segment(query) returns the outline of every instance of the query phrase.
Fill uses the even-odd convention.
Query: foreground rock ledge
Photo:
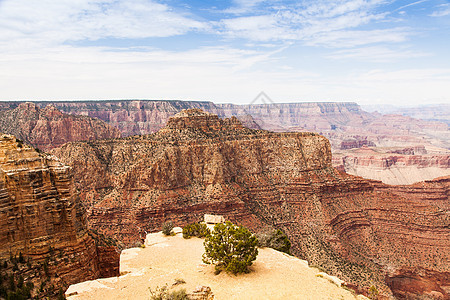
[[[332,283],[333,277],[328,278],[317,269],[308,267],[308,262],[268,248],[259,249],[259,254],[251,269],[252,273],[235,276],[223,272],[218,275],[214,275],[214,266],[203,264],[201,258],[204,251],[203,240],[197,238],[183,239],[181,234],[171,237],[166,237],[161,232],[147,235],[144,248],[132,248],[123,251],[121,255],[120,269],[123,276],[85,282],[70,286],[66,293],[69,299],[148,299],[150,295],[148,288],[154,289],[158,286],[171,285],[178,279],[183,279],[187,283],[174,286],[173,290],[185,288],[188,293],[194,290],[198,286],[210,286],[216,300],[227,299],[356,299],[355,295],[349,291],[338,286],[340,282]]]

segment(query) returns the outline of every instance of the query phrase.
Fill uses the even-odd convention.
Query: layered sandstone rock
[[[351,149],[356,148],[360,148],[364,146],[373,147],[377,146],[375,144],[375,143],[364,138],[365,139],[358,139],[355,138],[351,139],[347,139],[341,142],[340,149],[343,150]]]
[[[49,105],[42,109],[34,103],[28,102],[21,103],[14,109],[0,111],[0,132],[11,134],[31,145],[45,151],[71,141],[84,141],[100,139],[117,138],[121,136],[120,132],[116,129],[102,121],[94,118],[64,114],[57,110],[53,105]]]
[[[400,185],[411,184],[444,176],[450,176],[450,151],[443,149],[441,153],[433,153],[427,154],[426,148],[422,146],[413,147],[391,150],[382,148],[368,147],[357,149],[342,151],[336,151],[333,156],[333,165],[339,169],[351,174],[374,180],[379,180],[387,184]],[[426,153],[424,154],[415,154],[417,153]]]
[[[199,108],[207,110],[211,110],[215,105],[211,102],[184,101],[144,100],[125,100],[121,101],[85,101],[59,102],[50,102],[50,103],[66,114],[70,114],[87,116],[97,118],[106,122],[112,126],[119,129],[123,136],[128,136],[140,134],[147,134],[155,132],[164,127],[169,118],[184,109],[188,109]],[[49,102],[38,102],[36,103],[42,106],[47,105]]]
[[[205,213],[224,215],[226,219],[245,225],[256,231],[268,226],[282,229],[290,238],[295,254],[358,286],[362,290],[374,284],[385,295],[392,294],[385,277],[397,270],[412,269],[417,273],[426,270],[440,276],[449,272],[450,235],[448,211],[430,201],[405,197],[390,190],[383,190],[381,182],[373,182],[339,172],[332,167],[330,142],[321,135],[310,133],[275,133],[244,128],[237,119],[220,119],[215,115],[192,109],[170,118],[166,127],[152,135],[86,143],[69,143],[51,152],[74,168],[75,180],[82,199],[89,207],[89,224],[106,235],[114,236],[128,244],[140,238],[144,231],[159,230],[163,222],[170,220],[181,225],[200,220]],[[435,280],[444,296],[450,284],[447,280]],[[448,202],[448,183],[442,187],[447,191]]]
[[[97,247],[95,241],[90,237],[86,224],[85,213],[78,198],[74,192],[73,179],[70,168],[62,164],[50,156],[43,156],[11,135],[0,134],[0,261],[9,261],[10,268],[6,270],[7,274],[19,273],[27,281],[33,282],[36,288],[34,293],[40,297],[51,296],[60,288],[65,288],[70,284],[86,280],[87,278],[94,279],[104,275],[113,276],[118,274],[118,256],[113,247]],[[22,264],[10,270],[17,262],[14,257],[24,257]],[[105,265],[109,271],[105,272],[100,268],[103,261],[109,261]],[[44,284],[44,288],[39,292],[40,284]]]

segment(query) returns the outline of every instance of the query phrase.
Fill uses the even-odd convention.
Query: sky
[[[87,100],[110,99],[165,99],[193,100],[243,104],[251,103],[260,92],[264,91],[273,102],[349,101],[363,104],[387,104],[403,106],[450,102],[450,0],[335,0],[296,1],[230,0],[187,1],[161,0],[0,0],[0,100]]]

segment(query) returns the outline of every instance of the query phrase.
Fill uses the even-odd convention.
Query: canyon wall
[[[367,145],[381,147],[429,145],[450,149],[450,133],[448,125],[442,122],[426,121],[400,115],[384,115],[365,112],[358,104],[350,102],[281,103],[244,105],[228,104],[215,104],[211,102],[190,101],[138,100],[106,100],[104,101],[66,101],[34,102],[42,108],[50,104],[67,114],[88,116],[100,119],[120,130],[123,136],[153,133],[163,127],[171,116],[184,109],[199,108],[216,114],[220,117],[228,117],[235,116],[245,123],[248,115],[253,118],[248,125],[256,129],[258,125],[262,129],[282,132],[291,131],[310,131],[320,133],[329,139],[333,149],[340,149],[342,142],[348,140],[368,140]],[[16,108],[21,102],[0,102],[0,110]]]
[[[95,140],[99,139],[118,138],[121,134],[119,130],[100,120],[90,117],[70,115],[62,113],[52,105],[48,105],[42,108],[31,102],[17,104],[17,107],[10,109],[0,110],[0,132],[11,134],[22,140],[26,143],[45,151],[71,141]]]
[[[450,285],[449,275],[450,231],[448,210],[444,210],[431,199],[411,198],[388,188],[381,183],[342,173],[332,167],[331,146],[325,137],[312,133],[276,133],[245,128],[236,118],[220,119],[215,115],[195,110],[179,113],[170,119],[165,127],[155,134],[103,141],[69,143],[51,152],[73,168],[75,181],[81,198],[88,207],[88,221],[92,227],[108,236],[113,236],[127,244],[132,244],[147,232],[160,230],[163,222],[171,220],[180,225],[200,220],[204,213],[222,214],[231,221],[245,225],[255,231],[271,226],[282,229],[289,237],[296,255],[346,280],[349,286],[364,292],[373,284],[385,295],[408,293],[415,295],[434,295],[448,297]],[[401,278],[420,279],[425,282],[418,291]],[[441,185],[443,201],[448,203],[448,180]]]
[[[40,154],[11,135],[0,134],[0,261],[2,262],[1,275],[20,276],[27,282],[33,282],[35,287],[34,295],[40,298],[47,296],[54,297],[59,288],[65,289],[70,284],[100,277],[118,275],[119,254],[114,251],[114,247],[104,246],[97,246],[95,240],[90,237],[87,227],[85,211],[74,190],[73,179],[70,169],[50,156]],[[102,261],[110,261],[105,265],[105,271],[100,266]]]
[[[120,101],[92,101],[36,102],[36,104],[43,106],[50,103],[63,112],[68,114],[88,116],[102,120],[119,129],[123,136],[127,136],[152,133],[157,131],[165,125],[169,118],[184,109],[195,108],[200,108],[206,110],[210,110],[216,105],[211,102],[185,101],[181,101],[175,100],[171,101],[159,100],[122,100]]]
[[[425,147],[407,148],[394,150],[390,150],[372,147],[362,147],[364,148],[341,151],[336,151],[333,155],[333,165],[339,169],[353,175],[375,180],[379,180],[387,184],[396,185],[405,185],[436,178],[444,176],[450,176],[450,154],[445,153],[433,154],[428,154]],[[426,153],[424,154],[414,154],[416,153]]]

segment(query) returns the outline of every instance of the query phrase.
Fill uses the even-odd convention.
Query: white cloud
[[[272,15],[262,15],[260,16],[241,17],[230,19],[225,19],[218,23],[223,30],[225,35],[235,38],[245,38],[254,41],[260,41],[264,42],[271,41],[276,41],[293,40],[297,39],[297,33],[286,26],[282,26],[276,16]]]
[[[393,49],[383,46],[372,46],[370,47],[364,47],[348,49],[341,50],[333,52],[330,54],[326,55],[327,58],[335,60],[354,60],[354,59],[366,61],[382,63],[396,61],[400,59],[408,59],[420,57],[430,56],[430,53],[417,52],[405,49]]]
[[[440,5],[438,10],[432,13],[430,16],[435,17],[441,17],[445,16],[450,15],[450,4],[442,4],[444,5]]]
[[[117,52],[102,48],[78,48],[66,46],[31,50],[25,53],[12,53],[0,56],[0,69],[9,71],[0,73],[0,81],[1,99],[74,99],[141,98],[183,99],[190,98],[204,99],[216,97],[223,100],[245,94],[242,88],[245,84],[254,89],[251,93],[259,92],[259,82],[269,83],[273,79],[262,72],[250,71],[270,61],[270,53],[243,50],[231,48],[217,47],[202,48],[181,53],[177,52],[157,50]]]
[[[304,101],[358,101],[368,103],[375,101],[405,103],[420,103],[428,99],[433,99],[437,102],[448,101],[450,73],[450,69],[404,69],[396,71],[384,70],[337,72],[336,74],[324,73],[320,71],[306,71],[288,66],[281,67],[279,62],[271,63],[272,54],[222,47],[211,47],[182,52],[155,50],[128,52],[114,52],[110,49],[61,46],[21,53],[9,54],[0,56],[0,69],[9,71],[0,73],[1,100],[29,99],[33,100],[44,99],[171,99],[210,100],[220,102],[249,103],[262,89],[275,101],[281,102]]]
[[[424,2],[428,2],[430,0],[420,0],[418,1],[404,5],[396,9],[395,11],[400,10],[401,10],[408,7],[413,6],[420,4]]]
[[[216,28],[224,35],[234,38],[243,38],[257,42],[292,41],[303,41],[310,45],[318,45],[330,47],[348,47],[376,43],[396,43],[405,41],[411,33],[407,28],[396,28],[356,30],[355,29],[372,23],[385,21],[387,13],[376,12],[376,9],[386,1],[378,0],[369,1],[357,0],[335,1],[322,0],[322,1],[303,2],[289,6],[278,6],[276,10],[252,15],[225,19],[215,23]],[[251,1],[251,5],[256,5]]]
[[[389,62],[428,54],[401,45],[416,33],[410,28],[396,26],[379,8],[387,1],[353,0],[333,0],[301,1],[288,5],[275,1],[277,6],[258,0],[236,0],[233,7],[236,16],[216,21],[200,21],[194,16],[179,12],[156,0],[134,0],[124,1],[102,0],[43,0],[37,1],[15,0],[0,0],[0,99],[113,99],[128,98],[193,99],[248,103],[263,89],[274,101],[373,101],[381,99],[388,103],[394,99],[408,103],[419,102],[425,99],[439,99],[448,102],[450,76],[447,64],[439,62],[442,69],[375,70],[370,72],[361,61]],[[97,45],[94,40],[109,39],[159,37],[179,35],[199,31],[209,33],[212,37],[207,41],[211,45],[224,45],[231,41],[220,37],[243,38],[242,44],[255,50],[244,50],[236,46],[194,47],[186,51],[181,44],[178,51],[168,51],[150,47],[123,48],[84,46],[76,42],[89,40],[91,45]],[[347,60],[339,70],[332,61],[323,59],[324,54],[329,59]],[[434,15],[443,14],[448,7],[442,6]],[[294,45],[285,51],[281,45]],[[301,44],[316,47],[312,49]],[[358,60],[355,64],[346,62]]]
[[[379,43],[399,43],[407,40],[407,36],[412,34],[408,28],[395,28],[391,29],[361,30],[345,30],[325,32],[317,34],[308,39],[307,43],[308,45],[317,46],[321,45],[323,46],[337,48],[348,48],[365,45]]]
[[[162,37],[183,34],[191,30],[205,29],[205,24],[173,11],[167,6],[151,0],[134,0],[124,1],[102,0],[60,0],[56,1],[50,0],[35,1],[15,0],[4,0],[0,6],[0,42],[7,43],[14,41],[33,42],[43,44],[59,44],[67,41],[94,40],[106,38],[133,38]]]

